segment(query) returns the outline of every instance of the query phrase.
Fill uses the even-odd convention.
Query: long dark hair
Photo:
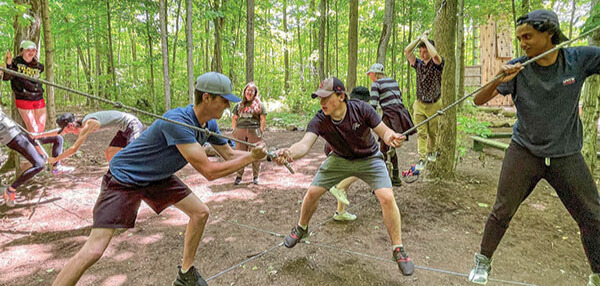
[[[255,99],[257,99],[259,95],[259,91],[257,86],[256,86],[254,82],[249,82],[244,88],[242,92],[242,99],[241,106],[247,106],[252,104],[252,101],[248,101],[245,95],[248,88],[253,88],[255,92],[254,100]]]

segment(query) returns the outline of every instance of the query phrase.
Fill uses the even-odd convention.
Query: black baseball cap
[[[530,24],[532,25],[549,23],[553,25],[557,28],[557,32],[559,39],[559,43],[570,40],[563,33],[560,29],[560,23],[558,18],[555,12],[548,10],[536,10],[529,13],[528,14],[517,19],[516,26],[524,24]]]
[[[66,126],[70,123],[75,122],[76,118],[75,118],[74,114],[70,113],[65,113],[61,115],[56,119],[56,120],[57,125],[60,127],[58,134],[62,133],[62,132]]]

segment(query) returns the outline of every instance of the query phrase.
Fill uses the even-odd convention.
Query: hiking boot
[[[488,258],[484,255],[476,253],[474,259],[475,263],[475,267],[471,271],[468,278],[469,281],[478,284],[485,285],[488,280],[488,276],[491,271],[492,258]]]
[[[254,177],[253,179],[253,183],[254,185],[258,185],[259,183],[259,178],[258,177]]]
[[[600,274],[598,273],[594,273],[589,276],[589,280],[587,286],[600,286]]]
[[[421,160],[415,165],[414,170],[421,172],[419,171],[422,171],[425,167],[425,162],[422,160]]]
[[[308,234],[308,231],[303,229],[298,225],[297,225],[292,228],[291,233],[285,236],[284,240],[284,244],[287,248],[291,248],[295,246],[298,242]]]
[[[7,188],[3,193],[4,204],[8,207],[11,208],[15,206],[16,195],[16,191],[11,191]]]
[[[394,259],[397,263],[400,270],[404,276],[409,276],[413,274],[414,270],[414,265],[411,258],[405,253],[404,247],[398,247],[394,249],[393,254]]]
[[[61,174],[64,173],[70,173],[74,171],[76,169],[73,167],[67,166],[60,164],[62,165],[56,165],[52,170],[52,174],[55,175]]]
[[[349,202],[347,198],[345,189],[339,189],[335,186],[334,186],[329,189],[329,190],[332,195],[339,201],[343,204],[345,205],[349,205]]]
[[[336,211],[333,217],[334,220],[339,221],[351,221],[356,220],[357,216],[346,211],[339,213]]]
[[[184,274],[181,270],[181,266],[178,266],[178,274],[176,279],[173,283],[174,286],[208,286],[207,282],[203,279],[195,267],[193,266]]]
[[[236,177],[234,183],[234,185],[239,185],[241,183],[242,179],[242,177]]]

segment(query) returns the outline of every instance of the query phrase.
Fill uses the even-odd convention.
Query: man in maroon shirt
[[[284,245],[289,248],[294,247],[300,240],[308,235],[308,224],[318,205],[320,198],[329,189],[340,181],[351,176],[355,176],[369,184],[380,202],[383,212],[383,219],[392,242],[393,250],[393,255],[403,275],[411,275],[414,270],[414,264],[405,252],[401,237],[401,217],[392,190],[392,184],[382,154],[379,150],[377,142],[371,133],[371,129],[391,147],[400,147],[406,137],[397,133],[384,124],[373,108],[363,101],[353,100],[348,101],[344,85],[339,79],[333,77],[323,81],[318,90],[312,93],[311,97],[320,99],[321,109],[308,124],[307,131],[303,139],[290,147],[279,150],[277,162],[282,164],[285,158],[289,161],[305,156],[314,144],[318,136],[322,136],[331,147],[332,153],[323,163],[314,178],[303,200],[300,220],[292,229],[291,233],[284,238]]]

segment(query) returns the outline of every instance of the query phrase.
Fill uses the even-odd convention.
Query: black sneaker
[[[411,258],[406,254],[404,248],[402,247],[397,247],[393,252],[393,256],[397,263],[400,270],[404,276],[409,276],[413,274],[414,270],[414,265]]]
[[[234,185],[239,185],[242,180],[242,177],[236,177],[234,183]]]
[[[181,266],[178,266],[178,274],[176,279],[173,283],[174,286],[208,286],[207,282],[203,279],[195,267],[193,265],[184,275],[181,271]]]
[[[284,240],[284,244],[287,248],[291,248],[295,246],[300,240],[306,236],[308,232],[300,227],[300,226],[297,225],[292,228],[291,233],[285,236]]]

